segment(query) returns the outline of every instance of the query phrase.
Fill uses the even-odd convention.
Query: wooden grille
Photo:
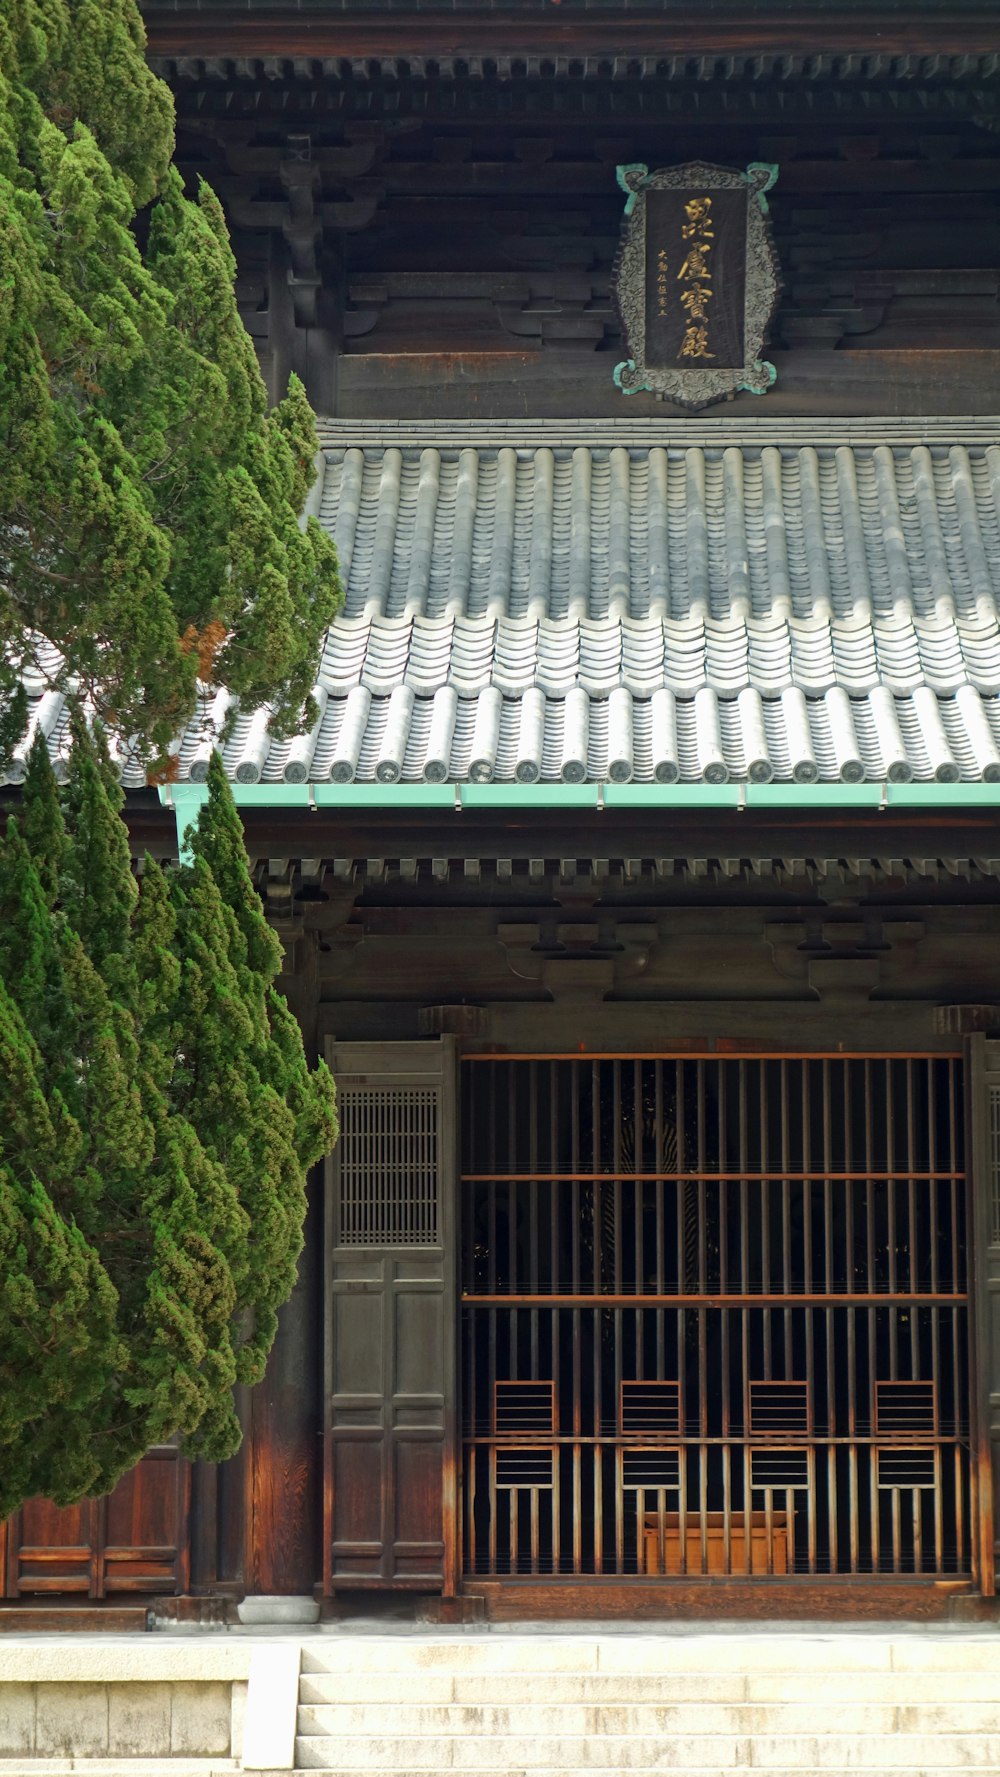
[[[337,1242],[343,1246],[421,1246],[438,1244],[438,1180],[439,1158],[438,1097],[433,1087],[393,1087],[340,1085],[338,1095],[341,1130],[339,1142],[339,1189]]]
[[[463,1281],[464,1561],[470,1575],[966,1575],[971,1573],[965,1198],[960,1065],[953,1057],[470,1058],[464,1068],[462,1125]],[[552,1412],[548,1465],[540,1465],[544,1414]],[[519,1431],[526,1445],[524,1481],[514,1457]]]

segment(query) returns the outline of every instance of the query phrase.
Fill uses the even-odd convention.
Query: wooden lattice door
[[[971,1578],[974,1558],[962,1064],[956,1056],[469,1057],[462,1092],[464,1564],[467,1575],[617,1579]]]
[[[328,1056],[337,1084],[341,1134],[329,1167],[328,1230],[325,1581],[328,1590],[382,1587],[456,1591],[455,1382],[456,1304],[454,1044],[449,1038],[427,1043],[333,1044]]]

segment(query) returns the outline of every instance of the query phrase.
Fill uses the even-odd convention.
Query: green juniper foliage
[[[246,709],[269,703],[275,735],[291,733],[313,720],[309,697],[321,638],[340,597],[334,550],[314,520],[298,526],[316,447],[312,416],[300,384],[271,412],[234,296],[234,263],[219,203],[205,186],[190,200],[172,167],[173,115],[170,92],[145,66],[143,29],[136,0],[0,0],[0,753],[20,737],[27,715],[20,675],[31,665],[59,689],[85,694],[107,725],[132,742],[148,768],[164,770],[169,741],[193,712],[197,675],[230,688]],[[146,250],[138,245],[132,222],[149,203]]]
[[[139,885],[133,877],[117,788],[101,738],[76,722],[68,786],[60,796],[42,739],[32,746],[21,811],[0,845],[0,1517],[37,1492],[64,1502],[108,1490],[150,1445],[180,1433],[189,1453],[222,1460],[239,1445],[232,1387],[259,1380],[301,1248],[307,1169],[331,1146],[336,1134],[332,1081],[324,1065],[308,1068],[298,1030],[273,984],[281,959],[251,882],[238,819],[221,766],[214,767],[188,864],[168,874],[148,857]]]

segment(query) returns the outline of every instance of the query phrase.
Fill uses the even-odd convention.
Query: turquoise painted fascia
[[[678,809],[700,807],[739,808],[741,799],[741,786],[737,784],[712,785],[708,784],[674,785],[628,783],[602,785],[603,805],[607,808],[661,807]],[[591,792],[596,792],[598,786],[590,785]]]
[[[720,785],[596,784],[335,784],[326,782],[315,784],[231,784],[236,805],[245,808],[297,808],[307,813],[323,808],[446,809],[459,814],[464,810],[551,808],[604,809],[650,809],[677,810],[701,808],[757,809],[810,808],[819,816],[825,809],[918,807],[943,811],[964,807],[1000,807],[1000,783],[811,784]],[[206,785],[186,783],[160,786],[160,801],[175,812],[179,846],[207,797]]]
[[[876,783],[820,785],[816,784],[769,784],[746,785],[745,805],[750,808],[819,808],[824,804],[837,807],[878,808],[887,805],[886,786]],[[934,784],[925,788],[940,790],[943,786]]]
[[[824,806],[892,808],[901,807],[919,807],[944,810],[965,806],[1000,806],[1000,783],[922,783],[902,783],[843,785],[750,785],[746,791],[746,807],[811,807],[820,812]]]
[[[971,805],[1000,805],[1000,784],[993,782],[984,783],[919,785],[912,783],[890,784],[888,788],[888,801],[890,806],[928,806],[939,802],[954,806]]]
[[[461,806],[468,809],[501,808],[507,807],[523,809],[535,806],[597,809],[599,803],[599,786],[593,783],[525,784],[476,784],[464,783],[459,786]]]

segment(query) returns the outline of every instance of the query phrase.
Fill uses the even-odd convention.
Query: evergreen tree
[[[117,1294],[98,1254],[74,1222],[74,1174],[84,1152],[84,1137],[57,1094],[46,1093],[39,1051],[5,985],[0,981],[0,1125],[3,1135],[0,1163],[0,1479],[0,1518],[33,1493],[46,1490],[68,1500],[91,1490],[100,1476],[89,1433],[89,1417],[127,1356],[119,1331]]]
[[[181,1103],[207,1149],[223,1166],[239,1201],[249,1215],[253,1234],[233,1266],[241,1330],[237,1359],[239,1380],[250,1383],[260,1379],[277,1324],[276,1310],[293,1285],[305,1213],[304,1179],[309,1165],[332,1147],[337,1131],[332,1080],[324,1061],[309,1070],[299,1029],[273,984],[280,968],[281,948],[268,926],[250,876],[239,819],[219,756],[214,754],[209,771],[207,800],[189,837],[193,862],[178,875],[178,904],[182,975],[179,1018],[184,1034],[185,1065]]]
[[[143,60],[144,36],[136,0],[0,0],[0,753],[23,732],[26,709],[20,676],[28,665],[60,689],[81,697],[152,766],[164,767],[168,742],[194,710],[197,675],[229,687],[248,709],[269,703],[274,733],[285,734],[312,720],[309,698],[321,637],[340,597],[333,547],[312,519],[304,531],[297,524],[317,449],[312,417],[299,383],[272,412],[235,301],[233,260],[220,207],[207,187],[189,199],[171,165],[173,101]],[[132,223],[151,199],[147,247],[140,251]]]
[[[216,772],[191,863],[172,880],[149,858],[136,888],[116,784],[101,737],[76,722],[69,784],[61,799],[50,768],[33,749],[20,824],[12,821],[0,851],[0,1516],[33,1492],[64,1502],[107,1489],[152,1445],[180,1432],[187,1451],[218,1460],[240,1443],[232,1386],[260,1378],[275,1328],[276,1309],[291,1291],[302,1234],[306,1169],[333,1143],[333,1086],[325,1069],[309,1072],[298,1032],[273,984],[281,959],[253,890],[229,788]]]
[[[18,817],[19,826],[38,874],[40,886],[49,909],[54,907],[59,894],[67,843],[66,831],[48,749],[43,735],[37,731],[29,752]]]

